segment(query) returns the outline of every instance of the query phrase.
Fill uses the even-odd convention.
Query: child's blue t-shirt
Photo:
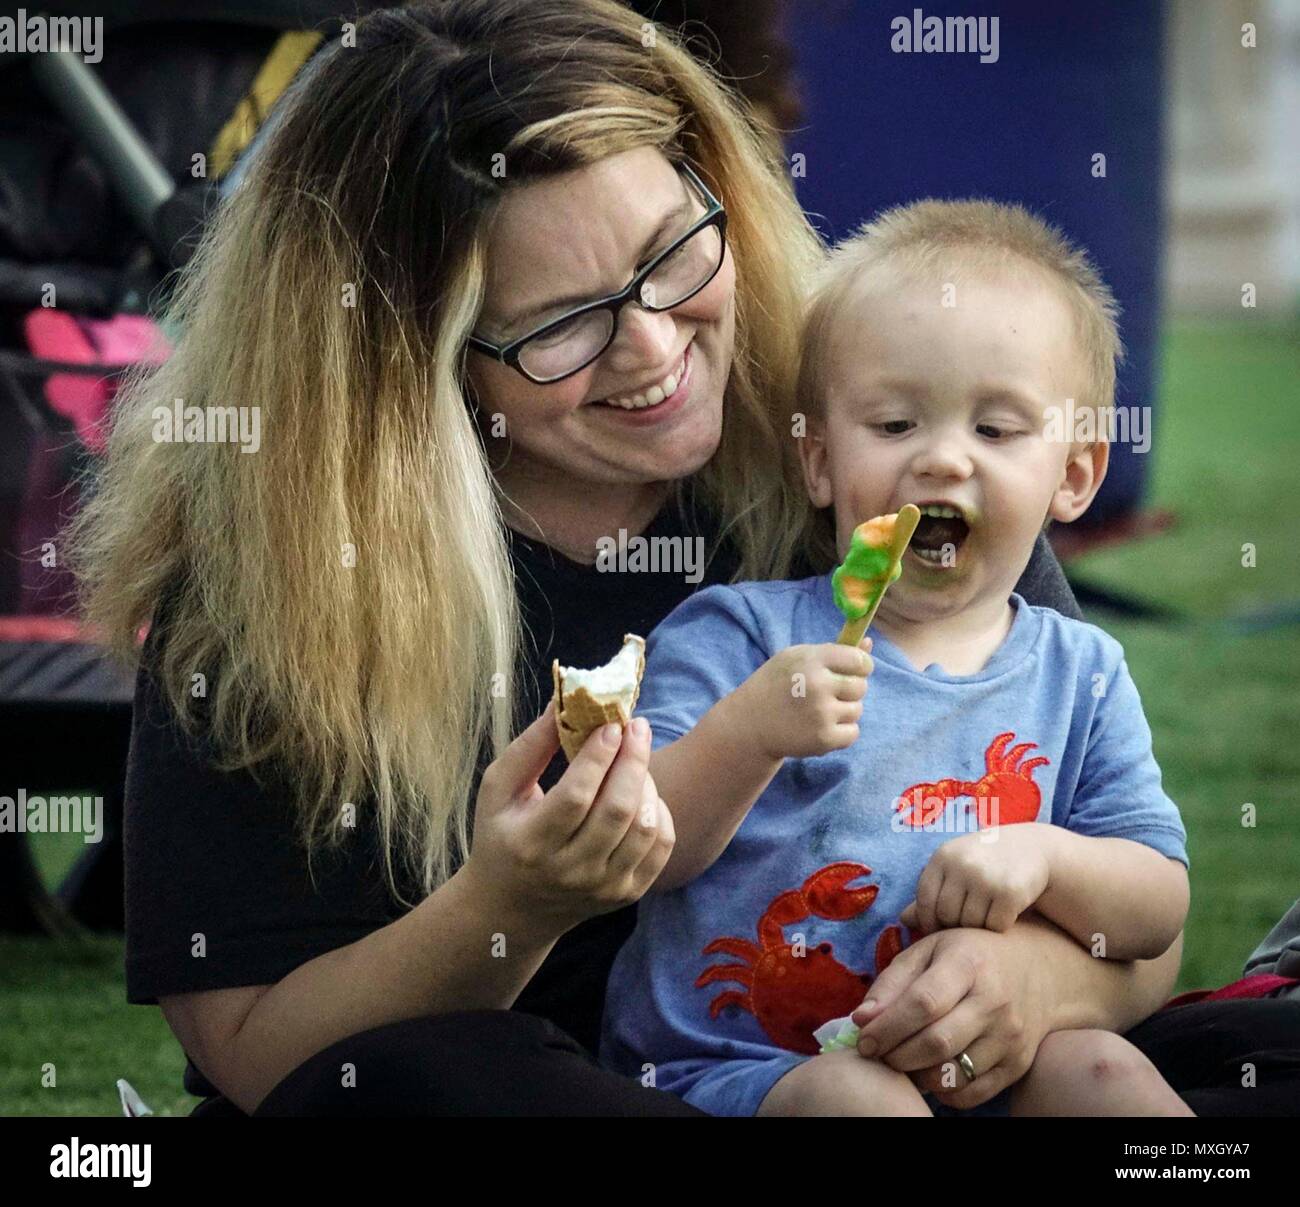
[[[898,922],[934,849],[959,834],[1015,821],[1051,822],[1083,835],[1131,839],[1187,864],[1184,829],[1177,808],[1162,789],[1148,726],[1119,644],[1099,629],[1011,596],[1015,616],[1006,639],[979,673],[954,677],[935,664],[918,672],[886,637],[872,629],[874,660],[858,740],[849,748],[819,756],[787,759],[715,864],[676,891],[649,894],[639,902],[637,927],[615,961],[608,985],[601,1048],[602,1064],[639,1078],[652,1066],[656,1086],[684,1096],[722,1063],[817,1052],[813,1029],[858,1007],[871,981],[910,937]],[[827,575],[796,581],[710,587],[682,603],[651,635],[638,713],[650,721],[655,749],[677,740],[778,650],[793,645],[834,641],[842,625]]]

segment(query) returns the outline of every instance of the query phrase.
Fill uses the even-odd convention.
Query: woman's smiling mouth
[[[694,338],[685,349],[677,367],[666,377],[643,392],[624,396],[613,396],[590,405],[631,418],[663,418],[679,409],[688,397],[692,374]]]

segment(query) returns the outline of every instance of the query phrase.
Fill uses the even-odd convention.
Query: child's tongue
[[[934,549],[942,549],[945,545],[960,546],[969,532],[969,526],[963,519],[955,517],[950,518],[926,515],[922,515],[911,543],[921,548]]]

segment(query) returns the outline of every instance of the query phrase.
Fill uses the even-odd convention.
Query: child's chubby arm
[[[958,925],[1007,932],[1022,912],[1031,907],[1090,949],[1102,935],[1106,959],[1143,960],[1158,958],[1174,943],[1183,927],[1189,904],[1189,882],[1185,865],[1144,844],[1123,838],[1086,836],[1048,823],[1018,823],[967,835],[947,842],[934,853],[919,880],[916,899],[901,915],[902,923],[928,932]]]
[[[680,887],[706,870],[726,848],[755,801],[777,773],[784,758],[818,755],[850,746],[857,740],[867,683],[872,667],[869,637],[856,647],[832,643],[792,646],[778,652],[704,714],[688,734],[653,753],[649,766],[659,793],[672,815],[677,840],[671,857],[650,891],[661,892]]]

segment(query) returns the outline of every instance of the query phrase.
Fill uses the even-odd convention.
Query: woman
[[[608,964],[673,843],[671,818],[646,771],[649,739],[632,727],[611,746],[593,739],[565,770],[546,700],[550,658],[581,665],[605,659],[626,631],[646,632],[699,584],[822,567],[788,436],[800,289],[822,254],[774,150],[727,92],[666,34],[609,1],[461,0],[371,15],[311,71],[180,284],[176,313],[187,334],[162,370],[133,384],[117,415],[102,489],[76,532],[91,613],[128,657],[140,626],[153,622],[138,685],[126,819],[129,1000],[158,1003],[192,1062],[186,1085],[256,1113],[691,1113],[682,1103],[599,1070],[580,1045],[593,1046]],[[956,1050],[982,1062],[958,1106],[990,1098],[1024,1070],[1045,1033],[1065,1025],[1129,1029],[1169,995],[1182,946],[1142,964],[1098,961],[1046,921],[1027,917],[1008,935],[952,930],[915,944],[888,985],[889,1060],[931,1090]],[[156,440],[154,407],[260,407],[260,448]],[[595,555],[603,537],[709,553],[705,572],[607,573]],[[1020,588],[1032,602],[1073,605],[1044,545]]]

